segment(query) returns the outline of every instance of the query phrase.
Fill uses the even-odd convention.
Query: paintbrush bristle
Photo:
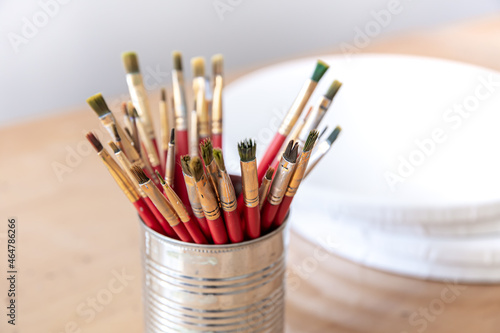
[[[100,117],[110,112],[109,108],[108,107],[102,94],[98,93],[90,97],[86,100],[88,104],[96,113],[99,117]]]
[[[337,126],[332,132],[326,140],[331,146],[333,143],[337,138],[341,131],[342,130],[340,126]]]
[[[342,85],[342,83],[336,80],[334,80],[333,83],[332,83],[324,96],[328,99],[330,100],[334,100],[333,99],[341,87]]]
[[[255,140],[250,139],[246,139],[238,143],[238,151],[242,162],[247,162],[252,161],[255,159],[256,153],[256,144]]]
[[[137,111],[136,111],[132,101],[128,101],[126,104],[126,107],[130,116],[130,117],[134,117],[138,118],[138,116]]]
[[[172,54],[174,69],[178,71],[182,71],[182,53],[178,51],[173,51]]]
[[[190,163],[190,167],[192,171],[194,177],[196,181],[198,181],[203,177],[204,173],[203,166],[201,160],[198,156],[194,156],[191,160]]]
[[[122,54],[122,60],[127,74],[128,73],[138,73],[139,71],[139,67],[137,55],[135,52],[126,52]]]
[[[191,158],[189,155],[182,155],[180,159],[182,169],[184,174],[191,176],[193,176],[192,171],[190,166]]]
[[[326,63],[320,60],[318,60],[314,71],[312,76],[311,79],[312,80],[316,82],[318,82],[322,77],[328,69],[330,67]]]
[[[143,184],[148,182],[150,180],[145,173],[139,166],[135,165],[129,170],[134,174],[134,175],[139,184]]]
[[[222,150],[218,148],[214,148],[213,153],[214,159],[219,169],[220,170],[224,172],[226,170],[223,156]]]
[[[192,67],[193,77],[204,77],[205,75],[205,61],[203,57],[196,57],[191,59],[191,63]]]
[[[223,55],[221,54],[216,54],[211,58],[212,66],[213,73],[214,77],[218,75],[222,75],[223,73]]]
[[[172,128],[171,131],[170,135],[170,139],[169,143],[172,145],[176,144],[175,143],[175,128]]]
[[[102,151],[104,149],[101,143],[94,133],[90,132],[89,131],[86,135],[87,140],[88,140],[93,147],[98,153]]]
[[[200,148],[202,157],[204,162],[207,166],[212,162],[213,158],[213,146],[211,141],[209,138],[204,140],[200,143]]]
[[[114,154],[116,154],[122,151],[120,149],[113,141],[109,141],[108,144],[111,148],[112,149]]]
[[[165,88],[161,88],[161,101],[166,102],[166,92]]]
[[[284,153],[283,154],[283,158],[289,162],[291,163],[295,163],[298,156],[298,143],[294,143],[294,141],[292,140],[290,140]]]
[[[271,165],[266,172],[265,178],[269,180],[272,180],[275,170]]]
[[[165,179],[162,177],[158,170],[155,170],[156,175],[159,180],[161,184],[161,185],[165,185],[166,183]]]
[[[309,134],[304,145],[303,152],[307,152],[311,150],[314,146],[318,138],[319,132],[318,130],[311,130]]]

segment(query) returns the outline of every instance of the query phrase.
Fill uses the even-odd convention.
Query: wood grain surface
[[[0,294],[5,307],[7,284],[3,274],[6,270],[6,225],[8,217],[16,217],[18,226],[17,260],[18,266],[18,314],[16,327],[6,325],[5,309],[2,305],[0,332],[44,333],[107,332],[142,332],[141,283],[138,224],[133,209],[84,139],[84,133],[90,130],[103,131],[92,111],[83,105],[70,112],[0,128],[1,169],[0,176],[0,207],[2,222],[0,230],[0,267],[1,271]],[[428,332],[446,333],[457,332],[496,333],[500,331],[500,286],[490,285],[457,286],[453,281],[446,283],[431,282],[398,276],[360,266],[332,255],[323,254],[317,265],[313,262],[321,249],[292,233],[289,260],[290,288],[288,293],[286,318],[288,333],[309,332],[371,332],[375,333]],[[406,33],[383,40],[375,40],[359,52],[400,53],[439,57],[472,63],[500,70],[500,15],[488,17],[421,32]],[[233,79],[254,69],[249,68],[229,76]],[[158,97],[156,92],[152,97],[154,107]]]

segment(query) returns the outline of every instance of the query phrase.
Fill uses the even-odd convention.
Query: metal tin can
[[[218,245],[201,245],[181,242],[159,234],[142,224],[143,292],[145,332],[149,333],[194,332],[260,332],[279,333],[284,331],[284,285],[287,236],[286,222],[281,227],[266,235],[257,239],[236,244]]]

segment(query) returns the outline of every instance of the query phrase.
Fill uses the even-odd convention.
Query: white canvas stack
[[[388,55],[342,55],[319,57],[331,66],[311,99],[311,103],[326,90],[333,79],[342,81],[343,85],[322,124],[332,129],[338,124],[344,129],[332,150],[303,183],[294,200],[291,221],[295,231],[332,252],[361,264],[396,273],[423,278],[469,282],[500,282],[500,74],[483,68],[459,63],[427,58]],[[237,123],[230,118],[238,117],[246,128],[228,129],[225,140],[234,142],[248,136],[257,139],[259,157],[265,148],[287,108],[314,64],[316,57],[262,69],[227,87],[225,108],[227,123]],[[270,131],[259,129],[267,117]],[[241,121],[240,114],[252,114],[248,121]],[[236,147],[231,153],[230,160],[237,160]],[[232,171],[237,172],[239,166],[235,162]]]

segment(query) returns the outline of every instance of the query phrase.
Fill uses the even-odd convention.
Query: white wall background
[[[83,105],[86,98],[99,90],[108,96],[126,93],[126,87],[120,55],[124,51],[133,50],[139,53],[142,72],[150,72],[148,79],[152,89],[171,80],[167,73],[171,70],[170,52],[175,49],[183,50],[186,66],[190,57],[200,55],[208,57],[221,51],[226,57],[226,72],[282,58],[309,53],[313,50],[335,49],[341,42],[352,43],[356,27],[363,29],[373,19],[371,12],[386,9],[390,0],[359,0],[353,1],[301,0],[138,0],[0,0],[0,125],[60,111],[70,106]],[[426,28],[456,20],[487,14],[500,9],[500,2],[496,0],[399,0],[403,9],[400,14],[392,16],[390,24],[383,28],[377,38],[392,33],[409,29]],[[41,25],[36,30],[26,31],[27,21]],[[43,6],[50,12],[53,16],[43,15]],[[215,5],[226,8],[225,12],[217,11]],[[12,38],[18,38],[19,45],[12,42]]]

